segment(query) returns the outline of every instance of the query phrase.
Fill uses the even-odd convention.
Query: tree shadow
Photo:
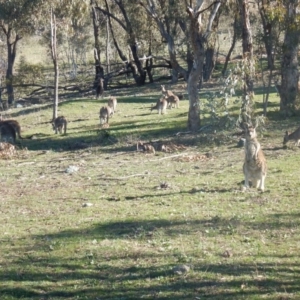
[[[0,272],[1,283],[0,291],[3,299],[138,299],[142,298],[151,299],[194,299],[198,297],[209,299],[239,299],[244,298],[259,299],[268,295],[271,300],[282,293],[288,297],[300,294],[300,269],[297,261],[299,256],[285,256],[273,254],[274,262],[263,262],[264,254],[260,254],[250,262],[239,261],[239,257],[220,258],[218,262],[209,262],[198,259],[192,262],[191,269],[188,273],[176,273],[173,268],[181,263],[167,262],[177,254],[173,251],[162,253],[141,252],[131,253],[121,251],[110,253],[108,246],[107,257],[94,255],[88,253],[82,257],[75,254],[65,257],[57,256],[55,249],[49,249],[47,242],[52,241],[61,241],[61,248],[68,244],[68,240],[80,239],[87,242],[94,239],[102,242],[101,247],[105,247],[105,241],[122,239],[130,241],[135,239],[146,242],[158,231],[164,231],[165,235],[169,237],[188,234],[206,230],[213,227],[218,229],[218,235],[226,235],[230,224],[239,227],[260,231],[266,229],[270,230],[290,227],[292,218],[296,229],[300,224],[300,212],[290,214],[271,214],[268,219],[257,222],[245,222],[235,217],[229,218],[214,217],[198,220],[169,220],[165,219],[114,221],[99,223],[84,229],[63,230],[52,234],[32,236],[34,243],[14,249],[15,253],[23,253],[23,255],[16,255],[8,269],[1,267]],[[157,263],[151,264],[145,262],[150,260]],[[40,251],[44,246],[44,253]]]

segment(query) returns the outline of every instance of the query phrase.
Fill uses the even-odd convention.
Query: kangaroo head
[[[249,125],[245,128],[246,138],[253,139],[257,137],[257,135],[255,127],[251,126],[253,125]]]

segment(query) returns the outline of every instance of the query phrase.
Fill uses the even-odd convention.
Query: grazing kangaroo
[[[17,137],[20,139],[24,139],[21,135],[21,127],[19,123],[17,122],[19,121],[13,120],[3,120],[3,118],[1,118],[0,124],[5,124],[3,123],[11,125],[14,129]]]
[[[290,134],[288,133],[290,132],[286,131],[283,142],[283,145],[286,145],[289,140],[293,140],[295,141],[295,145],[299,146],[300,140],[300,127],[295,130],[295,131]]]
[[[261,146],[257,139],[256,128],[246,124],[245,129],[246,138],[245,145],[245,158],[243,168],[244,175],[245,177],[244,190],[249,188],[249,181],[251,181],[253,186],[254,186],[263,192],[264,190],[264,184],[267,172],[267,166],[265,157],[261,148]]]
[[[54,130],[56,135],[59,131],[59,133],[62,134],[62,130],[64,129],[64,134],[66,134],[67,130],[67,121],[65,117],[64,116],[60,116],[56,118],[54,118],[56,119],[52,121],[53,130]]]
[[[157,109],[159,115],[160,114],[164,114],[166,113],[167,105],[168,107],[168,102],[166,98],[167,97],[163,97],[161,98],[157,101],[156,105],[151,107],[150,109],[151,111],[155,109]]]
[[[108,106],[111,107],[112,110],[111,115],[113,115],[115,113],[117,105],[117,101],[116,97],[110,97],[108,101]]]
[[[100,121],[100,125],[108,124],[109,120],[109,118],[113,112],[112,113],[112,108],[109,106],[105,106],[101,107],[99,114]]]
[[[0,122],[0,129],[1,141],[9,143],[15,143],[16,137],[16,132],[14,128],[11,124],[7,123],[3,122]]]
[[[137,151],[141,151],[155,154],[155,149],[152,145],[148,143],[144,144],[143,142],[138,142],[137,145]]]

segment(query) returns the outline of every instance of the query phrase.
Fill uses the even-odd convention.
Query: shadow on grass
[[[142,298],[151,299],[194,299],[198,297],[208,299],[239,299],[243,298],[256,299],[263,297],[269,299],[288,299],[300,292],[300,268],[297,262],[298,257],[272,254],[275,263],[265,262],[240,262],[239,257],[235,257],[226,259],[221,257],[218,263],[211,263],[205,262],[201,259],[195,259],[192,263],[192,270],[185,274],[178,274],[173,271],[174,266],[181,264],[178,259],[178,253],[172,249],[162,253],[145,251],[131,252],[121,250],[116,251],[108,241],[122,239],[129,241],[137,240],[142,245],[164,231],[165,236],[175,236],[200,232],[204,233],[213,228],[217,231],[216,236],[229,234],[230,226],[239,227],[261,231],[265,229],[278,231],[281,227],[290,228],[291,224],[296,229],[300,224],[300,213],[292,214],[274,214],[261,221],[246,222],[235,218],[228,219],[217,217],[189,221],[183,220],[173,221],[161,219],[128,221],[108,222],[99,223],[84,229],[65,230],[52,234],[32,236],[34,243],[18,249],[18,253],[8,267],[3,264],[0,270],[1,285],[0,289],[1,299],[138,299]],[[49,241],[60,241],[60,247],[66,247],[70,241],[80,240],[84,243],[97,239],[102,250],[108,248],[101,255],[88,253],[80,253],[80,245],[78,245],[78,252],[70,253],[69,257],[62,257],[53,249],[46,247]],[[280,298],[279,293],[283,293],[288,298]],[[197,257],[202,254],[193,253]],[[263,253],[256,259],[261,259]],[[170,260],[174,262],[165,263]]]

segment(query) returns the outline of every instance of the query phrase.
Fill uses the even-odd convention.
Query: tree
[[[35,28],[35,16],[38,11],[41,0],[34,0],[30,1],[24,0],[12,0],[8,1],[4,0],[0,2],[0,28],[4,34],[6,39],[7,59],[6,82],[6,86],[8,97],[8,104],[11,105],[14,103],[14,90],[13,86],[14,74],[14,65],[16,57],[17,51],[17,47],[19,42],[23,36],[31,34]]]
[[[137,85],[144,85],[146,78],[146,72],[143,68],[143,66],[139,57],[138,48],[138,31],[142,32],[141,28],[144,26],[143,18],[140,17],[142,12],[136,4],[135,0],[113,0],[113,4],[115,4],[118,9],[118,12],[115,7],[114,12],[108,10],[108,1],[105,0],[106,4],[106,8],[99,6],[96,7],[97,9],[117,22],[126,33],[127,35],[127,40],[129,47],[130,51],[129,56],[127,62],[127,67],[131,69],[134,78]],[[118,14],[121,17],[117,17]],[[135,17],[139,15],[139,18]]]
[[[194,132],[200,128],[200,104],[198,90],[198,85],[199,81],[202,82],[203,70],[203,65],[205,54],[205,50],[207,39],[211,33],[214,20],[220,7],[221,3],[220,1],[213,2],[212,4],[207,7],[203,9],[204,1],[197,1],[198,3],[193,7],[187,7],[187,12],[189,16],[190,22],[190,39],[192,47],[194,58],[193,66],[188,78],[189,109],[188,116],[188,129]],[[206,30],[203,25],[204,21],[204,14],[209,12],[209,16],[207,20]]]
[[[244,83],[242,99],[241,118],[242,118],[241,123],[245,122],[250,123],[252,122],[251,119],[253,112],[253,101],[254,95],[253,91],[254,85],[254,75],[255,69],[253,55],[253,47],[252,34],[250,20],[249,4],[249,0],[238,0],[239,9],[240,13],[240,18],[242,26],[242,39],[243,61],[243,79]]]
[[[180,22],[183,23],[181,19],[180,11],[184,11],[179,2],[171,1],[161,1],[147,0],[147,5],[141,1],[140,4],[144,7],[146,11],[155,21],[163,38],[165,39],[168,45],[168,49],[170,60],[172,67],[172,81],[173,83],[177,82],[178,78],[178,74],[181,74],[186,81],[188,77],[188,72],[182,67],[180,65],[177,58],[176,51],[175,42],[175,38],[177,34],[177,29]]]
[[[300,35],[299,28],[299,15],[297,14],[298,4],[298,0],[286,0],[283,7],[285,12],[286,32],[285,30],[284,41],[282,47],[281,74],[280,104],[280,110],[284,115],[285,117],[289,116],[293,114],[296,107],[296,101],[298,90],[299,73],[298,70],[298,52]]]
[[[90,4],[92,11],[93,28],[94,38],[94,51],[95,71],[95,75],[94,88],[97,90],[101,89],[101,93],[97,92],[97,97],[101,94],[103,93],[104,70],[104,69],[101,62],[101,57],[100,36],[100,15],[99,17],[100,12],[96,10],[97,5],[98,5],[96,1],[92,0]]]
[[[51,18],[50,22],[51,30],[51,55],[54,67],[54,90],[53,111],[53,121],[57,118],[58,102],[58,93],[59,73],[58,59],[57,48],[57,38],[56,29],[57,31],[56,17],[54,13],[53,14],[53,9],[51,8],[50,18]]]

